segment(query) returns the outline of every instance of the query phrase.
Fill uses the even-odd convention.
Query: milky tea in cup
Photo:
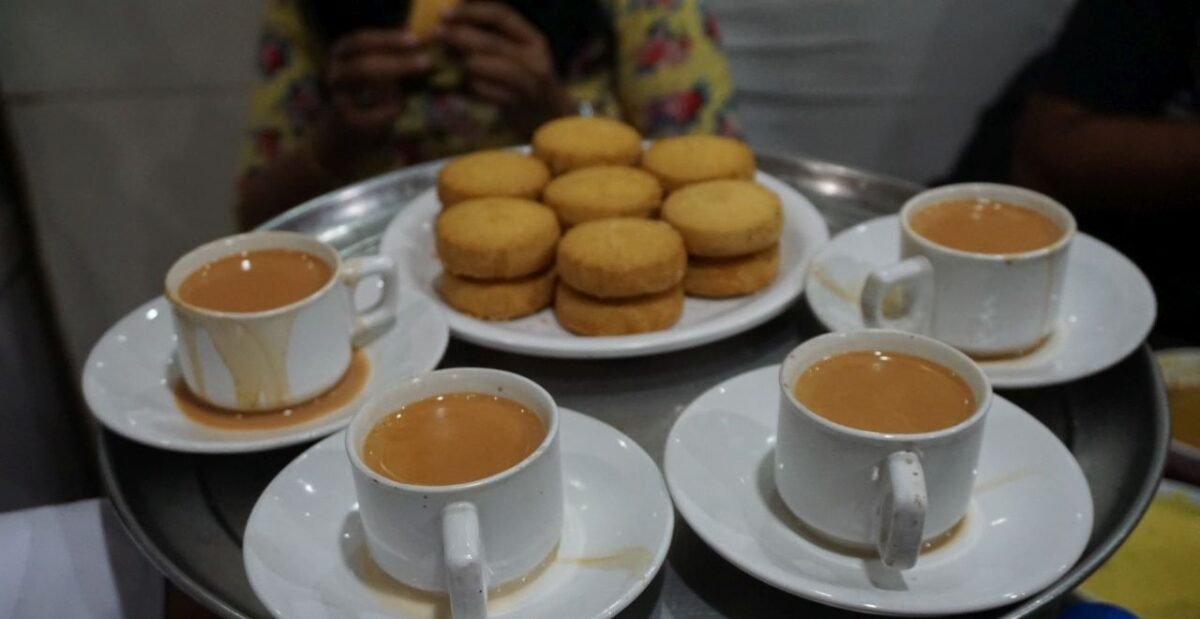
[[[1065,278],[1069,248],[1077,227],[1069,210],[1049,197],[1022,188],[1003,185],[978,183],[947,186],[922,192],[907,202],[900,212],[900,261],[871,271],[866,280],[859,300],[865,326],[893,328],[930,335],[980,359],[1023,355],[1041,346],[1056,328]]]
[[[187,276],[179,287],[178,299],[197,307],[222,312],[256,312],[276,309],[300,301],[314,294],[326,285],[333,276],[333,269],[321,259],[306,252],[288,249],[263,249],[232,254],[202,265]]]
[[[456,392],[422,399],[402,406],[392,414],[378,421],[366,437],[362,450],[362,458],[367,467],[385,477],[406,484],[439,486],[467,483],[491,476],[511,468],[529,456],[545,440],[546,428],[540,418],[518,402],[502,396],[473,392]]]
[[[864,350],[843,353],[823,359],[805,369],[796,380],[793,389],[794,396],[811,411],[837,424],[868,431],[889,434],[915,434],[938,431],[961,423],[969,418],[976,408],[976,401],[970,388],[962,378],[948,368],[918,356],[887,350]]]
[[[182,256],[168,271],[165,284],[177,338],[175,362],[191,395],[218,408],[233,411],[267,411],[300,404],[326,392],[343,378],[351,364],[352,346],[363,344],[394,320],[396,268],[391,258],[377,256],[343,260],[332,246],[304,234],[273,231],[237,235],[210,242]],[[369,276],[378,276],[383,284],[379,301],[369,308],[355,309],[352,295],[359,281]]]
[[[435,371],[403,381],[366,402],[349,425],[346,441],[367,547],[374,562],[392,578],[417,589],[448,594],[454,617],[485,617],[489,590],[514,583],[535,573],[551,559],[561,536],[564,508],[559,435],[559,409],[550,395],[534,382],[512,373],[482,368],[454,368]]]
[[[916,212],[910,217],[909,224],[917,234],[937,244],[962,251],[989,254],[1018,254],[1048,247],[1063,237],[1065,231],[1049,217],[1027,207],[985,197],[976,197],[942,202]]]
[[[967,512],[982,440],[985,416],[991,401],[991,388],[979,367],[961,352],[930,338],[900,331],[864,330],[822,335],[800,344],[784,361],[780,375],[781,401],[776,435],[774,477],[782,501],[809,530],[840,545],[878,553],[883,564],[899,570],[914,566],[923,544],[938,542],[958,528]]]

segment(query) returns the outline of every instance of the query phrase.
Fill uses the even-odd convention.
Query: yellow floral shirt
[[[589,104],[596,114],[621,117],[650,137],[684,133],[741,134],[733,102],[733,89],[726,59],[720,49],[717,22],[702,0],[607,0],[603,3],[612,22],[612,41],[587,45],[569,64],[564,77],[567,90],[577,102]],[[322,52],[314,34],[307,28],[294,0],[269,0],[255,60],[262,80],[252,90],[242,161],[242,174],[247,176],[303,141],[321,106],[318,78]],[[525,137],[508,128],[498,108],[454,90],[413,92],[394,130],[392,166],[399,167],[479,149],[505,146],[528,141]],[[381,170],[363,170],[363,177]]]

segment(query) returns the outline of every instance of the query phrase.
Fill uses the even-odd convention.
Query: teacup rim
[[[1012,262],[1039,258],[1059,252],[1068,247],[1078,233],[1078,225],[1073,213],[1064,205],[1048,195],[1023,187],[999,183],[970,182],[945,185],[927,189],[911,197],[904,203],[899,212],[900,226],[908,236],[927,250],[941,252],[955,257],[997,262]],[[1001,192],[1021,195],[1027,199],[1047,204],[1062,215],[1068,224],[1061,237],[1049,245],[1028,251],[1009,253],[989,253],[961,250],[934,242],[913,230],[910,224],[912,212],[947,196],[981,192]]]
[[[820,427],[833,434],[871,443],[924,443],[937,442],[954,436],[974,425],[982,422],[994,399],[994,390],[986,375],[970,357],[948,344],[927,336],[893,329],[862,329],[853,331],[827,333],[808,339],[792,349],[780,365],[778,380],[780,390],[791,404],[791,409],[813,421]],[[819,341],[840,340],[844,341],[870,335],[882,335],[886,337],[907,337],[927,345],[942,349],[956,359],[972,369],[972,377],[961,376],[970,384],[971,377],[981,384],[982,397],[977,398],[975,408],[970,416],[957,424],[936,430],[919,433],[887,433],[851,427],[830,420],[814,412],[795,397],[788,379],[789,363],[800,349]],[[861,349],[849,348],[841,352],[849,352],[869,349],[865,347]],[[952,368],[956,374],[962,374]]]
[[[352,466],[357,472],[365,475],[373,482],[391,489],[412,493],[445,495],[468,491],[495,484],[515,475],[530,466],[552,447],[558,436],[561,414],[558,404],[547,390],[535,381],[519,374],[500,369],[479,367],[455,367],[435,370],[410,377],[401,383],[371,397],[361,404],[345,430],[344,446]],[[483,478],[457,484],[439,485],[424,485],[401,482],[384,476],[365,465],[355,442],[355,428],[362,423],[371,408],[379,402],[393,399],[397,393],[433,375],[451,374],[457,372],[499,374],[510,380],[527,383],[538,396],[545,399],[550,405],[550,422],[544,438],[533,451],[519,462],[503,470]]]
[[[176,307],[197,315],[214,318],[242,320],[251,320],[276,317],[312,303],[325,294],[338,283],[343,263],[340,254],[333,246],[311,235],[298,232],[277,230],[264,230],[244,232],[225,236],[204,243],[179,256],[168,269],[164,277],[164,296]],[[274,238],[298,240],[320,246],[328,255],[317,257],[328,262],[327,258],[332,257],[333,261],[330,265],[332,274],[328,281],[319,289],[305,297],[288,304],[274,308],[250,312],[237,312],[209,309],[192,304],[182,299],[170,284],[176,271],[183,268],[184,262],[198,254],[211,251],[223,245],[227,246],[243,242],[249,238]],[[232,254],[237,250],[222,253],[208,262],[222,258]]]

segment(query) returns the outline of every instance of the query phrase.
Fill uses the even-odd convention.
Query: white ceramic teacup
[[[177,339],[176,363],[189,389],[201,399],[224,409],[247,411],[276,409],[309,400],[334,386],[349,368],[353,344],[360,344],[375,331],[393,321],[396,298],[396,268],[391,258],[379,256],[342,260],[333,247],[310,236],[297,233],[275,231],[246,233],[219,239],[196,248],[178,259],[168,272],[165,280],[166,296],[171,305]],[[242,252],[264,249],[287,249],[305,252],[327,263],[334,274],[322,288],[305,299],[274,309],[255,312],[224,312],[198,307],[181,300],[177,291],[187,276],[209,262]],[[352,293],[360,281],[369,276],[379,276],[383,285],[380,300],[369,308],[355,310]]]
[[[413,378],[368,401],[352,421],[345,438],[370,556],[383,570],[398,581],[422,590],[449,593],[454,619],[480,619],[486,616],[487,589],[512,582],[536,570],[557,546],[561,535],[564,509],[559,436],[559,413],[553,398],[537,384],[521,376],[499,370],[475,368],[456,368],[435,371]],[[363,463],[362,452],[367,435],[380,420],[405,405],[427,398],[455,392],[473,392],[499,395],[521,403],[541,419],[548,433],[533,453],[509,469],[472,482],[441,486],[424,486],[401,483],[376,473]]]
[[[886,329],[827,334],[808,340],[789,353],[782,366],[779,385],[782,392],[776,440],[774,476],[778,492],[789,509],[809,528],[837,543],[877,552],[885,565],[901,570],[914,566],[922,543],[949,531],[967,514],[992,393],[989,382],[976,364],[959,351],[928,337]],[[792,390],[800,373],[823,359],[849,351],[889,351],[918,356],[946,367],[964,379],[974,394],[977,406],[971,416],[959,424],[938,431],[916,434],[886,434],[842,426],[811,411],[797,400]]]
[[[867,278],[861,297],[861,309],[865,326],[893,328],[930,335],[976,357],[1017,355],[1037,347],[1050,336],[1057,323],[1070,243],[1076,232],[1076,223],[1070,212],[1058,202],[1042,194],[1022,188],[996,184],[974,183],[951,185],[925,191],[910,199],[900,211],[901,262],[874,270]],[[990,254],[962,251],[934,243],[915,232],[910,224],[912,215],[925,208],[952,200],[986,198],[1029,208],[1052,219],[1063,231],[1061,239],[1037,250],[1012,254]],[[892,293],[902,289],[900,308],[888,308]]]

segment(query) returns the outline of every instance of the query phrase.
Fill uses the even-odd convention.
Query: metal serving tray
[[[103,431],[99,439],[100,464],[108,492],[127,528],[141,548],[175,584],[223,618],[269,617],[251,590],[243,568],[241,542],[247,517],[261,491],[280,469],[308,445],[245,455],[191,455],[153,449]],[[1015,605],[973,615],[977,617],[1015,617],[1048,614],[1122,543],[1146,509],[1162,470],[1168,442],[1168,420],[1161,382],[1148,348],[1143,346],[1108,371],[1067,385],[1034,389],[1000,391],[1046,424],[1072,450],[1087,477],[1095,503],[1095,527],[1084,557],[1050,588]],[[545,386],[562,405],[593,415],[631,436],[660,464],[668,431],[684,406],[714,384],[751,369],[779,362],[789,349],[824,330],[801,301],[783,315],[743,334],[690,350],[635,359],[580,361],[535,358],[495,351],[452,340],[442,366],[493,366],[521,373]],[[661,572],[621,618],[699,619],[731,617],[765,619],[804,616],[850,616],[779,591],[741,572],[709,549],[679,517],[672,547]],[[387,174],[315,199],[269,222],[265,227],[300,231],[321,237],[348,255],[374,253],[381,232],[400,207],[433,184],[436,162]],[[833,233],[868,218],[897,211],[921,186],[807,158],[762,154],[759,167],[796,187],[813,201],[827,219]]]

